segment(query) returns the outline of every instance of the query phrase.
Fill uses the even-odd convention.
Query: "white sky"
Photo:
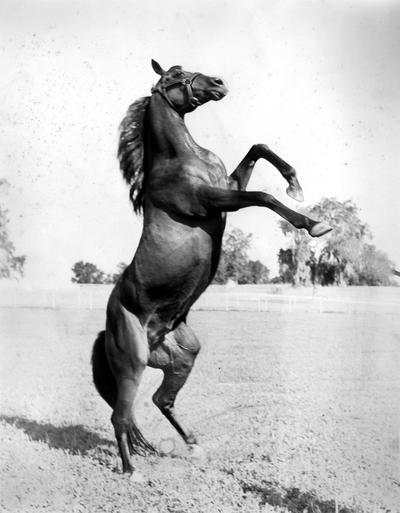
[[[186,69],[224,77],[231,91],[223,101],[210,103],[188,116],[186,121],[198,143],[215,151],[224,161],[230,173],[254,142],[264,142],[297,169],[309,204],[325,196],[354,200],[361,209],[361,216],[372,228],[375,244],[400,266],[400,200],[400,2],[377,1],[315,1],[233,0],[181,1],[4,1],[0,2],[0,172],[10,181],[9,202],[12,236],[19,253],[27,254],[27,281],[50,285],[70,281],[72,263],[83,258],[111,272],[119,261],[130,262],[140,235],[141,219],[134,217],[116,160],[117,128],[130,102],[148,93],[157,79],[149,64],[153,57],[165,67],[180,63]],[[252,256],[261,259],[276,273],[276,254],[285,242],[277,225],[278,216],[270,211],[254,208],[230,215],[230,223],[254,234]],[[286,184],[272,165],[259,161],[249,189],[266,188],[292,208],[297,204],[285,195]]]

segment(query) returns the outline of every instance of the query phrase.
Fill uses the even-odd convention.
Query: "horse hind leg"
[[[111,419],[114,429],[122,462],[124,472],[131,472],[134,470],[131,462],[130,456],[134,454],[143,455],[156,452],[152,446],[144,437],[138,427],[132,411],[133,404],[144,368],[142,369],[137,369],[134,377],[119,379],[118,386],[118,396],[114,410]]]
[[[162,369],[164,373],[164,378],[159,388],[157,389],[152,398],[154,403],[188,445],[193,447],[197,447],[197,442],[193,433],[189,430],[179,421],[175,412],[175,400],[178,393],[185,383],[191,371],[200,348],[199,341],[191,329],[183,322],[155,351],[150,354],[149,366]]]
[[[115,318],[118,322],[108,323],[106,334],[106,348],[111,370],[116,382],[116,397],[111,419],[114,429],[122,462],[123,472],[133,472],[134,468],[131,463],[130,454],[144,454],[157,452],[143,436],[137,426],[133,412],[133,405],[143,373],[146,367],[148,356],[147,339],[138,319],[119,304],[118,314]],[[113,329],[109,329],[112,323]]]

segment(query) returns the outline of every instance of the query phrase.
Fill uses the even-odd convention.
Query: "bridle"
[[[167,102],[172,108],[176,109],[176,105],[172,102],[168,95],[168,90],[173,87],[178,85],[180,86],[184,85],[185,87],[188,102],[190,106],[195,108],[200,105],[200,101],[194,96],[193,91],[192,85],[197,76],[198,76],[202,73],[194,73],[188,78],[181,78],[169,81],[166,85],[162,79],[151,89],[152,94],[156,92],[160,94]]]

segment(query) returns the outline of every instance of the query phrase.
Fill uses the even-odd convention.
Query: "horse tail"
[[[93,379],[95,386],[101,397],[114,409],[117,398],[117,384],[108,361],[105,348],[105,331],[101,331],[98,335],[94,343],[91,360]]]

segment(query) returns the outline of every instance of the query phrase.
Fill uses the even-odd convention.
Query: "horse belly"
[[[155,301],[161,300],[171,304],[180,303],[186,303],[192,298],[194,302],[200,293],[206,288],[209,283],[212,270],[212,253],[209,248],[203,248],[202,252],[180,251],[170,257],[161,260],[157,259],[154,263],[151,282],[147,288],[147,294]]]
[[[196,249],[196,241],[190,247],[186,245],[168,259],[164,259],[162,265],[159,260],[153,269],[155,274],[154,278],[147,288],[146,295],[154,308],[147,322],[148,337],[151,346],[162,341],[166,333],[174,329],[178,323],[185,318],[190,308],[208,286],[213,276],[213,246],[202,244],[202,251]]]

